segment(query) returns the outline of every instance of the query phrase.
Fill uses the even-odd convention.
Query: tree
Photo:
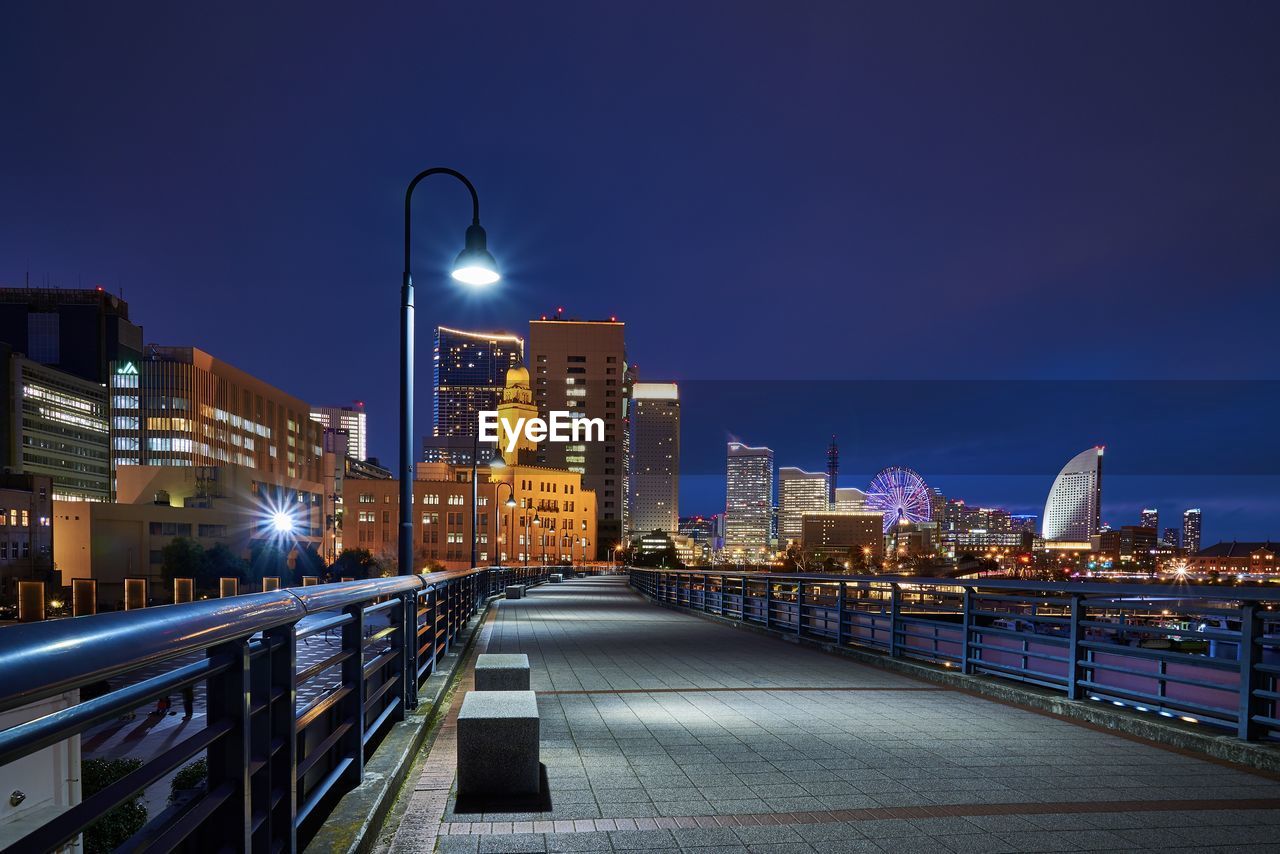
[[[286,552],[276,545],[270,542],[258,541],[253,544],[250,550],[249,567],[249,577],[254,581],[260,582],[263,577],[277,577],[281,579],[282,586],[291,586],[296,580],[289,567]]]
[[[204,558],[203,576],[197,581],[197,586],[211,589],[217,586],[220,578],[227,577],[233,577],[238,579],[242,582],[248,580],[249,570],[248,563],[224,544],[218,543],[205,551]]]
[[[162,571],[167,579],[182,578],[190,578],[197,579],[197,587],[205,566],[205,552],[201,545],[188,537],[176,537],[161,549],[162,561]]]
[[[295,554],[293,573],[294,577],[311,576],[321,577],[326,574],[326,566],[315,545],[300,545]]]
[[[330,567],[329,572],[334,581],[346,576],[359,580],[381,577],[383,573],[383,566],[369,550],[361,548],[348,548],[343,550]]]
[[[147,807],[135,796],[111,810],[86,829],[83,836],[87,854],[114,851],[135,834],[146,824],[148,817]],[[82,797],[86,799],[141,767],[143,761],[133,758],[83,760],[81,764]]]

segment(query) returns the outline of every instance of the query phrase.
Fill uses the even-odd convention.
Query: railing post
[[[772,581],[766,574],[765,581],[765,607],[764,611],[765,619],[765,628],[771,628],[771,618],[773,593],[772,588]]]
[[[1079,594],[1071,594],[1070,599],[1070,611],[1067,680],[1067,698],[1071,700],[1080,700],[1083,694],[1081,682],[1085,680],[1084,669],[1081,665],[1082,650],[1081,645],[1084,634],[1081,622],[1083,607],[1083,597]]]
[[[803,595],[804,591],[803,580],[798,580],[796,588],[796,633],[797,637],[802,636],[803,614]]]
[[[1240,672],[1240,685],[1237,732],[1240,739],[1255,740],[1263,736],[1265,727],[1253,721],[1254,715],[1262,713],[1262,704],[1254,692],[1263,688],[1263,676],[1258,667],[1263,662],[1263,651],[1261,642],[1264,632],[1262,615],[1255,602],[1245,602],[1241,607],[1240,643],[1238,657]]]
[[[246,640],[242,639],[210,648],[208,654],[209,658],[230,656],[233,661],[227,670],[206,680],[207,702],[207,726],[228,721],[232,728],[207,749],[207,790],[213,792],[228,784],[232,793],[214,813],[207,825],[211,838],[203,841],[210,850],[225,847],[240,851],[251,850],[252,805],[249,769],[250,763],[250,714],[251,690],[249,648]]]
[[[419,643],[417,613],[417,603],[419,590],[415,589],[402,594],[401,617],[401,629],[402,695],[403,709],[405,714],[418,708],[418,651]],[[403,720],[403,715],[397,719]]]
[[[740,586],[740,609],[739,618],[741,622],[746,622],[747,596],[747,581],[745,575],[739,578]]]
[[[847,596],[846,587],[846,582],[842,580],[838,582],[838,587],[836,607],[836,632],[835,637],[837,646],[843,646],[844,642],[844,613],[846,606],[846,600]]]
[[[709,579],[708,575],[704,573],[702,576],[703,587],[702,588],[702,610],[707,613],[710,613],[711,609],[709,603]]]
[[[890,617],[890,640],[889,647],[891,657],[900,657],[899,631],[900,607],[900,592],[898,583],[892,583],[891,588]]]
[[[341,638],[342,650],[348,654],[341,664],[342,681],[348,692],[341,702],[342,706],[341,720],[351,725],[340,741],[340,755],[352,760],[343,777],[349,787],[353,788],[361,783],[363,778],[365,721],[364,708],[366,695],[363,668],[364,622],[363,606],[358,604],[349,606],[343,610],[353,618],[342,626]]]
[[[973,589],[966,586],[963,591],[962,616],[961,673],[971,675],[974,671],[972,661],[973,657],[972,639],[974,624],[974,616],[973,612],[974,604]]]
[[[254,846],[254,850],[272,850],[277,843],[282,851],[294,853],[297,849],[295,818],[297,810],[296,646],[295,625],[291,624],[264,631],[264,639],[270,651],[265,670],[268,726],[259,741],[263,756],[270,756],[265,782],[255,794],[261,801],[254,808],[266,811],[269,820],[263,824],[266,844]],[[276,791],[283,793],[278,804],[270,806]],[[275,687],[284,690],[278,699],[271,700]],[[272,753],[272,743],[278,737],[280,746]]]

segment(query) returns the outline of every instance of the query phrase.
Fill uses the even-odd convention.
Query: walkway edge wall
[[[1174,724],[1119,710],[1110,705],[1094,701],[1071,701],[1059,694],[980,675],[966,675],[918,662],[802,637],[775,629],[744,623],[650,598],[632,587],[633,592],[653,604],[740,630],[752,632],[849,658],[864,664],[975,695],[1035,711],[1049,713],[1182,750],[1280,775],[1280,747],[1264,743],[1243,741],[1232,736],[1196,730],[1189,725]]]

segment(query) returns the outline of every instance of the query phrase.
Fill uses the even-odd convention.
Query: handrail
[[[1198,595],[1194,586],[1133,584],[1127,583],[1026,581],[1003,579],[961,579],[908,575],[861,575],[758,572],[738,570],[717,570],[694,567],[676,570],[633,567],[634,571],[680,572],[684,574],[741,577],[749,580],[802,581],[830,584],[846,582],[1018,590],[1024,591],[1032,588],[1054,593],[1126,596],[1132,595],[1168,597],[1172,593],[1177,593],[1176,599],[1195,599],[1199,598],[1280,602],[1280,588],[1250,587],[1229,587],[1230,595],[1210,589]]]
[[[44,850],[65,843],[145,784],[202,755],[209,758],[206,790],[188,810],[164,812],[141,832],[149,839],[182,839],[198,833],[210,848],[298,851],[342,794],[362,782],[365,763],[391,725],[417,706],[417,690],[457,642],[472,616],[509,581],[540,584],[556,566],[531,567],[484,567],[419,575],[325,584],[0,628],[0,711],[8,711],[100,682],[121,679],[104,694],[0,730],[0,768],[121,714],[194,684],[203,684],[208,710],[204,735],[179,741],[129,775],[59,817],[47,819],[14,843],[16,850]],[[319,697],[298,709],[298,685],[321,678]],[[202,652],[208,657],[191,662],[172,660]],[[149,667],[166,662],[172,668],[157,675]],[[322,648],[307,650],[318,639]]]

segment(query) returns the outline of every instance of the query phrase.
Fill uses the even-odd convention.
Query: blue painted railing
[[[1105,701],[1144,712],[1227,728],[1246,741],[1280,736],[1280,588],[934,579],[902,576],[842,576],[633,569],[629,573],[632,586],[656,601],[823,642],[916,659],[969,674],[987,674],[1063,692],[1069,699]]]
[[[556,567],[504,567],[338,583],[0,628],[0,711],[8,711],[73,690],[108,684],[106,692],[35,720],[0,731],[0,779],[10,763],[201,682],[208,693],[205,727],[183,736],[134,771],[30,832],[11,846],[14,851],[49,851],[69,842],[105,814],[198,757],[209,761],[204,791],[186,804],[155,817],[124,846],[124,850],[296,851],[306,843],[341,796],[361,781],[365,762],[392,723],[417,706],[417,690],[454,643],[471,616],[509,583],[542,583]],[[321,656],[299,670],[298,645],[321,642]],[[298,687],[309,685],[314,698],[297,708]]]

